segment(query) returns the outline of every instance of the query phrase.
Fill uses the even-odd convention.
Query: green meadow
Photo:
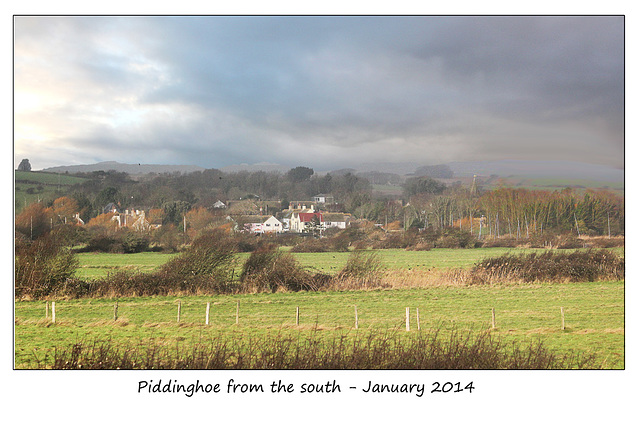
[[[553,351],[596,353],[598,368],[624,369],[624,282],[598,282],[593,283],[542,284],[501,286],[441,286],[431,289],[407,289],[336,292],[307,292],[264,294],[69,300],[56,302],[56,324],[52,323],[52,305],[44,301],[20,301],[15,304],[15,362],[17,368],[32,368],[57,348],[70,346],[79,341],[110,340],[136,345],[145,341],[168,343],[189,342],[231,334],[243,340],[258,335],[321,333],[326,334],[356,334],[363,330],[378,329],[401,331],[408,334],[417,333],[419,315],[420,329],[455,327],[464,330],[483,330],[491,327],[493,308],[496,322],[493,333],[505,339],[523,342],[540,339]],[[406,307],[410,309],[410,331],[406,332]],[[561,306],[564,310],[565,330],[561,329]],[[210,308],[208,326],[206,322],[207,302]],[[354,329],[357,309],[358,329]],[[117,318],[113,320],[117,301]]]
[[[45,203],[52,201],[56,198],[68,193],[69,188],[73,185],[86,181],[86,179],[68,175],[62,174],[40,172],[14,171],[15,187],[15,207],[16,213],[20,213],[28,205],[39,201]]]
[[[44,368],[57,349],[67,349],[79,342],[108,341],[127,346],[139,346],[147,344],[182,345],[227,337],[239,345],[257,338],[275,339],[284,335],[303,340],[308,334],[321,334],[326,338],[350,339],[371,330],[394,331],[408,337],[431,329],[485,331],[492,327],[492,309],[495,313],[495,324],[491,334],[509,342],[526,343],[540,340],[550,350],[560,354],[579,353],[595,355],[595,367],[602,369],[624,369],[624,281],[581,283],[546,283],[474,286],[461,284],[443,284],[418,288],[331,292],[288,292],[251,294],[80,299],[55,301],[56,320],[52,319],[53,301],[15,301],[15,367],[19,369]],[[479,249],[435,249],[430,251],[378,250],[384,268],[394,271],[467,268],[484,258],[534,249],[483,248]],[[142,272],[151,272],[176,255],[159,253],[123,254],[82,253],[78,255],[80,263],[77,276],[87,280],[123,269]],[[347,262],[349,253],[295,253],[295,257],[307,269],[336,274]],[[406,311],[409,307],[409,331],[406,331]],[[249,254],[239,254],[238,266]],[[623,256],[623,248],[613,250]],[[206,316],[207,303],[209,307],[208,325]]]
[[[423,270],[447,268],[467,268],[485,258],[501,255],[507,253],[538,252],[543,250],[536,249],[482,248],[469,250],[459,249],[435,249],[428,251],[408,251],[401,249],[388,249],[377,251],[384,267],[390,270],[404,270],[414,269]],[[78,254],[79,264],[76,276],[83,279],[93,279],[121,270],[151,272],[177,255],[157,252],[146,252],[134,254],[84,253]],[[345,265],[350,254],[346,252],[327,252],[323,253],[293,253],[302,266],[310,270],[331,274],[340,271]],[[245,253],[240,253],[237,260],[241,262],[249,256]],[[623,248],[613,248],[614,252],[623,255]]]

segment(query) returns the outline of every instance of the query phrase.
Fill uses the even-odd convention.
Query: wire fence
[[[173,301],[103,301],[99,302],[47,301],[15,306],[15,322],[40,322],[65,326],[83,326],[102,325],[110,323],[141,326],[162,324],[166,326],[189,326],[261,328],[296,327],[334,329],[392,328],[412,331],[450,324],[462,327],[478,327],[505,330],[564,330],[591,327],[595,322],[612,327],[616,326],[612,318],[618,310],[623,315],[623,306],[576,307],[560,305],[552,306],[545,304],[524,308],[514,308],[495,306],[460,307],[453,304],[426,303],[418,301],[413,304],[401,304],[397,302],[381,305],[366,304],[306,305],[292,302],[246,301],[196,301],[177,299]]]

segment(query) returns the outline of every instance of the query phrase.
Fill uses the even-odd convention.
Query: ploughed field
[[[470,331],[474,334],[487,332],[506,343],[516,342],[520,344],[541,341],[547,349],[557,354],[578,353],[594,355],[590,369],[624,369],[624,281],[603,281],[599,282],[475,285],[442,283],[435,286],[335,292],[295,292],[246,294],[55,300],[55,324],[52,318],[52,301],[15,301],[15,368],[47,368],[53,366],[54,355],[79,343],[108,342],[126,349],[153,345],[171,349],[186,348],[203,342],[224,341],[240,347],[248,345],[252,342],[265,343],[285,338],[297,343],[319,337],[328,342],[339,340],[350,342],[373,332],[389,333],[403,340],[436,330],[445,338],[450,331]],[[424,252],[397,250],[378,251],[383,265],[390,271],[466,268],[485,258],[521,251],[498,248],[463,250],[436,249]],[[128,255],[106,254],[80,254],[79,277],[91,278],[123,268],[151,271],[173,255],[146,253]],[[304,267],[334,274],[346,264],[348,253],[294,254]],[[409,311],[408,332],[406,316],[408,307]]]

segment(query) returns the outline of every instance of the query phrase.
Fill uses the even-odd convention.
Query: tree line
[[[310,168],[299,166],[285,173],[247,171],[228,173],[213,169],[187,174],[151,174],[134,180],[128,174],[113,171],[76,174],[87,179],[50,203],[27,207],[16,219],[16,229],[32,239],[59,224],[73,224],[76,213],[88,225],[92,220],[94,225],[104,219],[104,206],[114,202],[122,209],[145,209],[148,218],[155,217],[165,226],[184,228],[186,220],[191,230],[215,223],[219,216],[212,207],[215,202],[233,200],[255,201],[276,200],[276,203],[264,204],[264,213],[276,214],[289,206],[289,202],[310,200],[317,194],[331,194],[337,203],[331,209],[351,214],[355,220],[367,220],[390,228],[417,229],[453,227],[468,231],[480,237],[510,235],[521,239],[546,232],[582,235],[624,235],[624,198],[603,190],[569,190],[550,191],[504,188],[483,191],[457,184],[448,186],[437,180],[425,176],[408,178],[403,182],[403,198],[374,196],[369,179],[351,172],[318,175]]]

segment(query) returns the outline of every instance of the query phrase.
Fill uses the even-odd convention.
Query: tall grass
[[[79,342],[63,349],[56,349],[54,353],[38,361],[36,368],[69,369],[569,369],[573,368],[586,369],[594,368],[594,356],[578,354],[559,354],[549,351],[539,340],[520,345],[506,342],[486,331],[479,332],[435,329],[406,336],[397,331],[369,331],[363,334],[349,335],[345,334],[329,337],[311,332],[296,335],[242,336],[220,336],[208,341],[170,345],[143,343],[134,346],[110,341]]]

